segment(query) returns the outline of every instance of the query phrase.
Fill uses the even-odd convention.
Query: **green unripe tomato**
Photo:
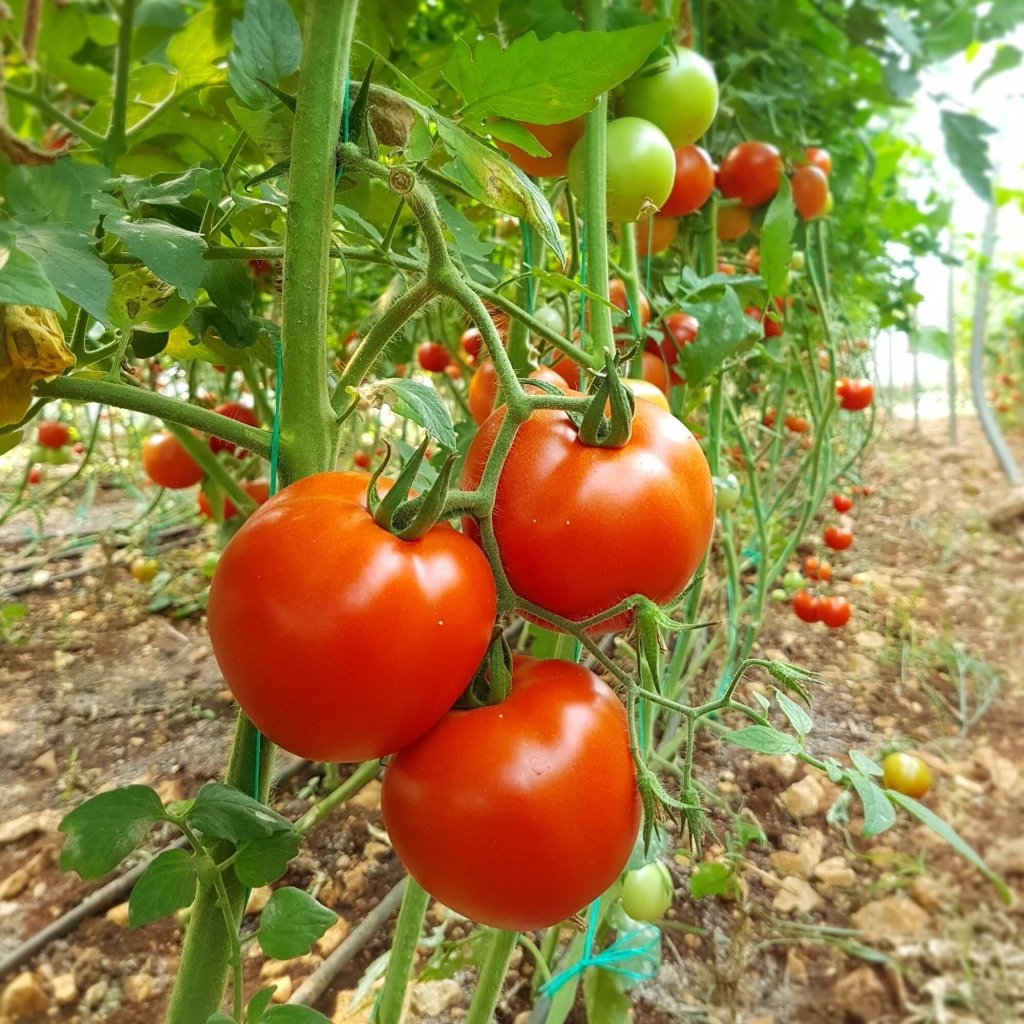
[[[690,145],[702,136],[712,124],[718,108],[719,90],[714,68],[706,59],[689,49],[681,48],[674,53],[643,68],[625,84],[621,108],[621,113],[650,121],[664,132],[674,149]]]
[[[199,566],[204,576],[208,578],[212,578],[217,567],[220,557],[219,553],[210,551],[203,554],[199,560]]]
[[[607,172],[606,186],[607,220],[615,222],[632,222],[652,214],[667,200],[675,181],[675,155],[671,144],[662,131],[650,122],[636,117],[623,117],[607,123],[606,150]],[[570,154],[568,170],[569,185],[577,199],[585,201],[586,179],[586,140],[582,137]]]
[[[565,335],[565,326],[561,312],[554,305],[542,305],[533,312],[533,317],[549,329],[561,335]]]
[[[627,872],[623,880],[621,902],[623,909],[630,917],[639,922],[654,922],[662,919],[674,899],[674,887],[671,876],[665,864],[657,860],[638,869]]]
[[[715,493],[716,507],[720,512],[726,512],[734,510],[739,502],[740,494],[739,482],[735,474],[730,474],[724,478],[714,477],[713,481]]]
[[[782,585],[786,592],[790,594],[806,587],[806,580],[801,573],[794,571],[790,571],[785,574],[782,580]]]
[[[782,603],[787,602],[789,598],[785,590],[781,588],[777,588],[772,590],[770,595],[772,600],[777,603]]]
[[[790,261],[790,269],[796,271],[802,271],[805,266],[805,255],[803,251],[797,250],[792,253]]]

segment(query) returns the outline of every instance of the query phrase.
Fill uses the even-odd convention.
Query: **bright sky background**
[[[940,105],[932,97],[943,93],[956,100],[960,108],[976,114],[997,128],[997,134],[989,137],[991,159],[997,170],[997,183],[1006,188],[1024,189],[1024,66],[1000,74],[984,83],[977,93],[972,93],[973,82],[991,62],[997,44],[985,44],[970,63],[961,55],[925,74],[915,100],[916,108],[907,127],[935,157],[936,173],[954,198],[952,217],[954,232],[972,248],[977,248],[986,211],[985,205],[965,183],[947,157],[939,117]],[[948,270],[937,258],[919,260],[918,290],[926,297],[919,308],[921,326],[948,327],[947,304]],[[997,232],[996,266],[1009,266],[1024,253],[1024,215],[1015,204],[1006,204],[1000,209]],[[913,373],[905,336],[898,334],[893,343],[894,377],[897,384],[909,382]],[[924,385],[944,385],[947,371],[946,362],[923,354],[919,359],[920,377]],[[877,342],[878,372],[883,382],[888,379],[889,349],[887,337],[883,334]],[[1024,50],[1024,30],[1019,30],[1005,41]],[[958,308],[958,317],[970,311]]]

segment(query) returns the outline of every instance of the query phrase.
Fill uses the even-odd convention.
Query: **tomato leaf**
[[[858,750],[849,750],[850,758],[857,770],[868,776],[882,777],[884,771],[871,759]]]
[[[811,730],[813,723],[811,718],[803,708],[780,691],[776,689],[776,701],[789,723],[796,733],[802,737],[807,735]]]
[[[759,272],[770,295],[779,297],[789,290],[787,281],[792,253],[792,237],[796,224],[796,217],[789,180],[784,175],[780,175],[779,187],[766,212],[762,227],[760,241],[760,263]]]
[[[401,378],[389,378],[373,385],[367,389],[367,396],[372,400],[378,399],[387,402],[397,414],[411,420],[421,426],[445,448],[455,449],[457,440],[450,414],[440,395],[432,388],[420,382]]]
[[[308,953],[313,943],[322,936],[337,919],[337,914],[325,907],[308,894],[294,887],[285,887],[274,891],[260,918],[260,926],[256,935],[262,949],[267,955],[276,959],[285,960]]]
[[[972,91],[976,92],[986,81],[998,74],[1019,67],[1024,57],[1020,49],[1008,44],[1002,44],[997,47],[995,55],[989,67],[975,80]]]
[[[216,203],[220,199],[224,183],[224,175],[220,168],[197,166],[189,169],[182,174],[159,183],[154,182],[153,178],[139,178],[128,176],[113,179],[112,183],[123,195],[129,209],[136,210],[141,204],[176,206],[197,192],[208,201]]]
[[[134,785],[99,794],[86,801],[63,818],[58,829],[68,836],[60,855],[61,870],[75,870],[85,881],[100,877],[115,867],[142,842],[150,826],[166,817],[163,805],[154,790],[147,786]]]
[[[260,1024],[330,1024],[330,1020],[320,1013],[307,1006],[294,1004],[272,1006],[259,1020]]]
[[[129,901],[129,926],[134,928],[169,915],[177,910],[191,905],[194,899],[197,882],[194,853],[181,849],[164,850],[150,863],[133,888]]]
[[[725,733],[722,737],[727,742],[755,752],[772,755],[796,754],[802,750],[802,744],[796,739],[769,726],[753,725],[742,729]]]
[[[913,353],[931,355],[941,359],[948,360],[951,356],[949,332],[944,329],[932,326],[915,326],[908,334],[909,349]]]
[[[885,791],[871,780],[868,776],[856,769],[849,769],[846,774],[861,801],[864,811],[864,824],[860,834],[864,837],[872,837],[880,834],[895,824],[895,813]]]
[[[172,330],[184,322],[192,311],[194,304],[183,299],[172,286],[159,279],[147,267],[140,267],[121,275],[114,280],[104,319],[126,332],[132,329],[155,333]]]
[[[985,864],[981,858],[965,840],[946,822],[928,808],[913,798],[889,789],[886,793],[889,800],[901,807],[937,834],[965,859],[982,873],[996,888],[1005,904],[1009,904],[1012,900],[1011,892],[1003,880]]]
[[[38,306],[56,311],[63,316],[63,306],[59,297],[39,263],[34,257],[18,248],[13,234],[3,232],[0,236],[0,303]]]
[[[239,849],[233,864],[234,873],[242,883],[251,888],[257,888],[276,880],[284,874],[288,863],[297,853],[302,837],[295,831],[281,831],[268,836],[252,840],[243,844]]]
[[[207,241],[200,235],[160,220],[150,219],[133,222],[108,219],[104,220],[104,229],[122,241],[129,252],[136,256],[159,277],[176,288],[185,300],[194,299],[206,273],[206,266],[203,256]]]
[[[944,109],[939,114],[945,141],[946,152],[968,185],[982,200],[990,201],[992,193],[992,168],[987,137],[996,131],[992,126],[973,115]]]
[[[223,60],[228,51],[230,21],[226,8],[202,11],[190,19],[183,30],[175,35],[167,45],[166,61],[178,70],[175,86],[178,92],[201,85],[223,81],[225,75]]]
[[[259,79],[277,85],[298,69],[301,50],[301,38],[299,26],[290,6],[285,0],[246,0],[243,18],[234,23],[232,32],[233,48],[228,55],[228,81],[235,93],[248,108],[270,107],[278,102],[274,94],[261,83]]]
[[[631,1000],[626,992],[626,977],[597,968],[588,968],[584,974],[583,987],[587,1024],[626,1024],[631,1018]]]
[[[256,1024],[260,1021],[271,1002],[276,989],[272,986],[267,986],[254,994],[250,999],[246,1009],[246,1024]]]
[[[691,874],[689,881],[691,895],[698,899],[708,895],[725,896],[733,896],[738,892],[738,886],[734,871],[730,865],[718,862],[710,861],[698,865]]]
[[[51,165],[31,168],[23,166],[9,168],[6,191],[7,208],[12,216],[30,222],[77,229],[92,233],[98,217],[93,206],[93,198],[109,184],[109,175],[103,167],[75,163],[69,158],[64,158]]]
[[[292,823],[269,808],[231,786],[221,783],[209,783],[203,786],[186,816],[191,826],[209,836],[226,839],[238,843],[292,830]]]
[[[450,85],[465,100],[464,117],[477,122],[495,116],[539,124],[553,124],[570,120],[592,109],[601,93],[617,86],[637,70],[663,37],[668,22],[656,22],[617,31],[594,33],[577,31],[553,35],[541,40],[531,30],[503,48],[497,36],[485,35],[472,53],[464,39],[457,40],[444,74]]]
[[[684,304],[682,308],[696,317],[701,325],[695,340],[681,349],[679,359],[682,375],[691,387],[698,387],[713,376],[726,359],[761,336],[761,327],[746,316],[735,292],[727,286],[718,301]]]

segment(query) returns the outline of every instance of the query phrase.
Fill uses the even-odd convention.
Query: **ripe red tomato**
[[[627,293],[625,284],[620,278],[610,278],[608,284],[608,297],[613,306],[624,312],[629,313]],[[641,326],[645,326],[649,321],[651,316],[650,304],[646,296],[640,291],[639,308],[635,311]]]
[[[838,493],[832,497],[832,503],[835,510],[840,513],[846,513],[852,508],[853,504],[852,498],[846,494]]]
[[[357,467],[365,469],[369,467],[371,462],[370,456],[365,450],[357,450],[353,456],[353,462]]]
[[[828,178],[818,167],[809,165],[797,168],[792,177],[791,184],[794,203],[801,217],[806,220],[812,219],[822,215],[825,211],[829,196]]]
[[[728,276],[734,276],[736,272],[735,267],[731,264],[719,261],[716,266],[716,269],[719,274],[724,274]],[[739,207],[737,209],[743,209],[745,208]]]
[[[830,628],[841,628],[847,624],[851,615],[851,607],[847,598],[840,596],[833,596],[820,599],[819,610],[820,621]]]
[[[712,162],[706,151],[700,147],[691,145],[675,150],[675,177],[672,191],[659,211],[662,215],[676,217],[685,216],[701,208],[706,202],[714,189],[714,171]]]
[[[377,525],[366,510],[367,473],[329,473],[307,477],[284,489],[249,518],[224,549],[209,594],[208,625],[214,652],[224,677],[244,712],[273,742],[300,756],[322,761],[359,761],[393,752],[423,734],[442,717],[470,681],[490,643],[496,607],[495,587],[487,561],[473,543],[442,522],[415,541],[402,541]]]
[[[677,236],[678,230],[678,222],[674,217],[666,216],[654,216],[638,222],[636,226],[636,243],[638,255],[643,256],[660,254],[668,249]]]
[[[690,431],[675,418],[647,402],[637,402],[630,442],[618,449],[584,446],[564,411],[538,410],[520,427],[499,479],[493,525],[504,568],[517,595],[563,617],[579,621],[598,614],[637,592],[661,604],[681,593],[707,550],[714,523],[714,493],[707,461]],[[476,488],[503,416],[499,410],[484,423],[468,450],[462,474],[463,487]],[[569,556],[574,551],[600,552],[601,572]],[[594,631],[605,632],[625,627],[630,615],[620,614],[601,623]],[[468,519],[464,529],[476,537],[476,522]]]
[[[873,400],[873,386],[869,379],[854,379],[840,378],[837,382],[836,390],[840,400],[840,404],[843,409],[850,411],[860,411],[869,406]]]
[[[580,117],[570,121],[549,125],[537,125],[519,121],[548,152],[549,156],[532,156],[521,149],[505,141],[497,140],[497,145],[509,155],[514,163],[522,170],[528,174],[540,177],[559,177],[566,174],[570,151],[583,134],[584,126],[584,118]]]
[[[421,368],[429,372],[442,372],[451,364],[451,357],[448,351],[443,345],[428,341],[419,345],[416,352],[418,362]]]
[[[757,322],[762,326],[763,336],[765,339],[782,336],[782,323],[775,319],[766,312],[762,314],[762,310],[758,306],[750,305],[744,309],[745,314]]]
[[[770,429],[774,428],[776,421],[777,415],[774,409],[767,410],[762,419],[762,424],[766,427]]]
[[[259,505],[263,504],[270,498],[268,482],[264,480],[246,481],[241,482],[242,489]],[[207,518],[214,518],[212,508],[205,492],[200,490],[197,496],[198,507],[201,515]],[[221,519],[225,520],[231,518],[237,514],[238,510],[230,498],[225,495]]]
[[[563,661],[515,657],[511,693],[501,704],[465,711],[451,711],[425,735],[393,756],[386,769],[381,796],[383,820],[398,857],[420,885],[445,905],[476,922],[508,930],[529,931],[553,925],[576,913],[607,889],[626,865],[642,816],[623,707],[607,685],[582,666]],[[508,871],[496,884],[495,865],[530,865],[529,870]]]
[[[669,371],[661,355],[644,351],[642,355],[642,363],[643,367],[642,374],[643,380],[651,384],[663,392],[667,392],[669,385]]]
[[[562,355],[552,364],[551,369],[557,374],[563,378],[571,389],[578,390],[580,381],[580,368],[578,364],[568,356]]]
[[[259,427],[259,421],[253,409],[239,402],[230,402],[217,405],[213,411],[231,419],[253,427]],[[234,443],[215,436],[211,436],[208,443],[211,451],[215,454],[222,451],[228,451],[243,459],[247,453],[243,450],[238,450]]]
[[[664,330],[664,339],[658,347],[665,360],[671,366],[679,362],[679,349],[691,343],[696,339],[699,328],[699,321],[690,314],[683,312],[677,312],[666,315],[663,320]],[[651,347],[656,343],[650,342]]]
[[[927,793],[932,781],[931,771],[926,763],[916,756],[901,752],[895,752],[888,755],[882,762],[883,774],[883,782],[886,787],[908,796],[919,799]]]
[[[760,264],[761,260],[759,248],[755,246],[747,250],[744,256],[744,265],[749,274],[758,274],[760,270]]]
[[[720,206],[716,212],[716,233],[719,240],[726,241],[739,239],[749,230],[751,222],[751,213],[745,206]]]
[[[43,474],[41,468],[33,466],[29,471],[27,477],[27,483],[31,485],[40,483],[43,479]]]
[[[460,344],[466,355],[474,359],[478,356],[483,346],[483,341],[481,331],[475,326],[471,326],[461,335]]]
[[[803,621],[809,623],[820,621],[821,615],[821,601],[808,590],[802,589],[795,592],[792,599],[792,607],[796,615]]]
[[[84,453],[87,448],[83,442],[79,441],[74,444],[72,449],[74,453],[79,455]]]
[[[834,550],[844,550],[850,547],[853,542],[853,533],[851,529],[833,524],[829,524],[824,531],[824,541],[827,546]]]
[[[469,385],[469,402],[471,414],[477,424],[482,424],[494,409],[498,390],[497,373],[491,360],[487,359],[482,362],[474,373]],[[530,372],[530,378],[547,382],[565,390],[568,384],[552,367],[542,366]]]
[[[672,189],[675,173],[675,160],[672,145],[659,128],[649,121],[634,117],[621,117],[608,123],[606,141],[606,190],[607,220],[614,222],[635,221],[654,212],[664,204]],[[585,142],[581,139],[574,147],[569,159],[568,178],[573,194],[582,202],[585,197],[585,184],[587,163]]]
[[[826,561],[819,561],[817,557],[810,556],[806,558],[804,565],[804,572],[809,578],[827,581],[831,579],[832,575],[832,566]]]
[[[625,83],[621,106],[621,113],[652,122],[666,135],[673,147],[688,146],[702,136],[711,125],[717,112],[719,93],[717,79],[712,65],[695,51],[681,47],[667,57],[642,68]]]
[[[160,486],[170,489],[184,489],[197,483],[203,478],[204,472],[173,435],[158,433],[147,438],[142,449],[142,459],[143,469],[152,481]]]
[[[803,416],[790,415],[785,418],[785,425],[787,429],[794,433],[801,434],[807,431],[809,427],[808,421]]]
[[[652,403],[666,412],[670,412],[670,406],[664,389],[660,388],[654,383],[645,379],[627,378],[622,378],[622,382],[633,392],[635,398]]]
[[[66,425],[57,421],[41,421],[37,429],[37,439],[40,446],[50,449],[59,449],[67,445],[70,439],[70,431]]]
[[[829,152],[825,149],[818,147],[808,147],[805,152],[807,164],[815,167],[820,170],[827,176],[831,173],[832,167],[832,160]]]
[[[727,198],[738,198],[745,207],[756,207],[768,202],[775,196],[779,186],[779,177],[784,168],[781,156],[777,148],[765,142],[750,141],[737,144],[722,160],[718,177],[718,184],[723,196]]]

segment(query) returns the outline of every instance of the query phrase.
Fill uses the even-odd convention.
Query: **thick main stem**
[[[411,877],[405,889],[390,953],[387,971],[376,1014],[376,1024],[398,1024],[401,1018],[407,988],[412,974],[417,946],[419,942],[430,897]]]
[[[292,140],[289,195],[284,256],[283,342],[286,371],[281,382],[283,471],[286,481],[329,469],[335,450],[336,427],[327,386],[326,328],[337,147],[341,124],[343,84],[347,73],[358,0],[313,0],[308,9]]]
[[[495,929],[491,937],[487,957],[482,967],[475,994],[465,1024],[491,1024],[511,957],[516,945],[518,933]]]
[[[103,157],[108,167],[112,168],[126,149],[126,132],[128,81],[130,67],[131,49],[136,0],[123,0],[120,13],[120,21],[114,68],[114,88],[109,126],[103,146]]]

